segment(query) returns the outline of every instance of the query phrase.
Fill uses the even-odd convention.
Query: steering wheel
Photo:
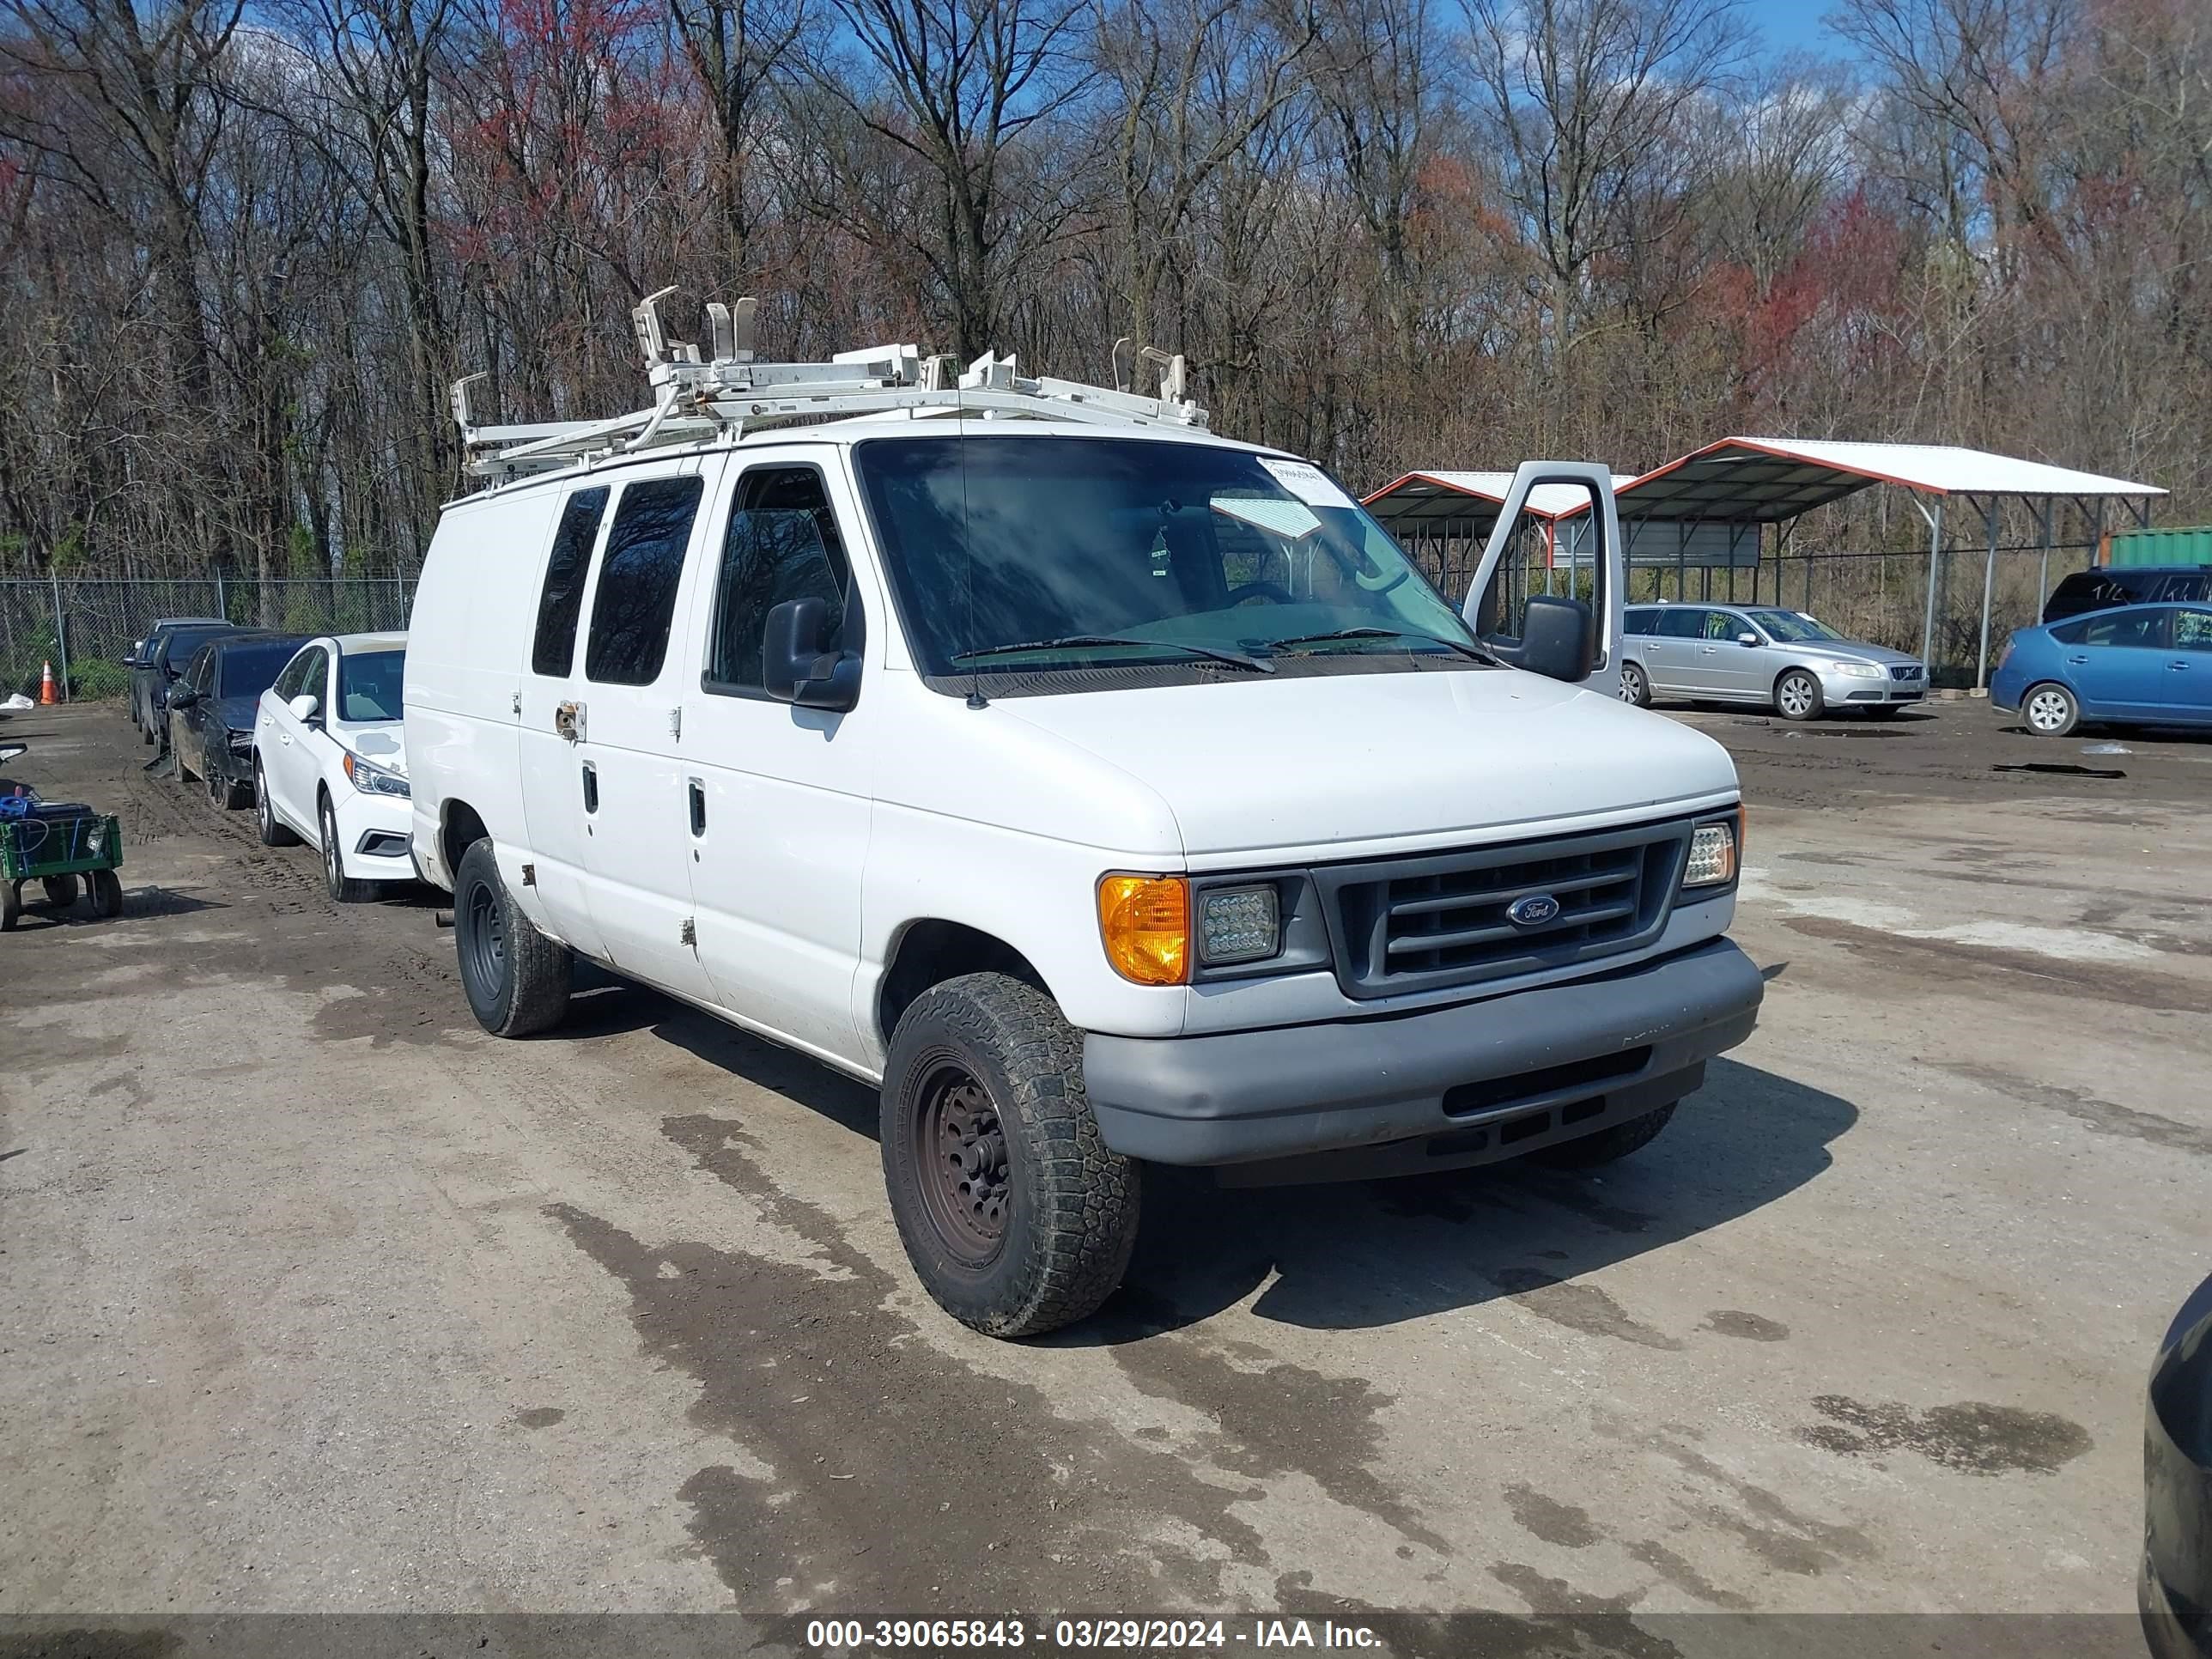
[[[1295,603],[1293,597],[1285,587],[1274,582],[1264,580],[1255,580],[1242,584],[1230,590],[1227,597],[1228,604],[1233,607],[1254,599],[1263,599],[1273,604],[1287,605]]]

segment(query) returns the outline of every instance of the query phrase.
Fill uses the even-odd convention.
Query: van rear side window
[[[702,492],[702,480],[692,476],[630,483],[623,492],[601,562],[586,648],[586,675],[591,682],[642,686],[658,679],[664,660],[690,532]]]
[[[540,600],[532,655],[532,671],[538,675],[563,678],[570,674],[586,569],[610,490],[605,486],[573,492],[566,501],[550,557]]]

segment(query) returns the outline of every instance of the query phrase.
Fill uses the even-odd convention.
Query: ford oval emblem
[[[1507,907],[1506,916],[1514,926],[1525,929],[1541,927],[1554,921],[1560,913],[1560,902],[1548,893],[1523,896]]]

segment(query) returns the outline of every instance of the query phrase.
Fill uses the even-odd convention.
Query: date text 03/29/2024
[[[1169,1651],[1244,1647],[1260,1650],[1321,1649],[1380,1650],[1382,1639],[1368,1626],[1303,1619],[1249,1618],[1241,1620],[1187,1619],[1061,1619],[1051,1621],[1004,1619],[820,1620],[808,1621],[805,1644],[817,1650],[837,1653],[1039,1648],[1076,1650]]]

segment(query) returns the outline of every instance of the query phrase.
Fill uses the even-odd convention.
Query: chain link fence
[[[415,586],[412,577],[276,578],[266,583],[223,579],[169,580],[78,580],[65,577],[0,580],[0,697],[18,690],[36,698],[45,671],[51,667],[58,695],[74,701],[121,696],[128,685],[124,660],[157,617],[206,617],[300,635],[403,630],[406,628]]]

